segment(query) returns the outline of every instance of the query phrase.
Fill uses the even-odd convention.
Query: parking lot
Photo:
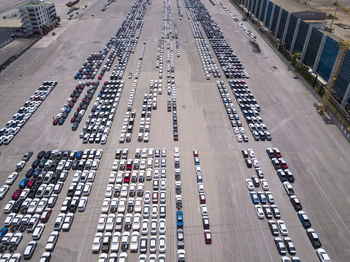
[[[292,253],[279,253],[274,237],[287,237],[278,226],[276,217],[267,213],[277,206],[300,261],[318,261],[317,254],[292,202],[281,178],[266,151],[267,148],[278,148],[295,179],[290,185],[308,217],[325,250],[333,261],[350,261],[350,225],[349,180],[350,146],[335,125],[325,125],[313,107],[314,98],[249,24],[243,21],[245,27],[253,32],[262,52],[254,53],[249,43],[251,38],[231,16],[242,17],[228,1],[221,1],[231,12],[225,11],[219,3],[214,6],[208,1],[201,1],[222,31],[225,40],[216,41],[207,39],[212,32],[193,19],[193,11],[186,7],[189,1],[117,1],[101,12],[106,2],[96,1],[70,21],[70,27],[44,49],[41,40],[0,74],[0,82],[6,83],[13,76],[11,87],[0,86],[0,127],[4,126],[45,81],[58,81],[56,85],[40,104],[26,120],[7,145],[0,145],[0,186],[4,185],[26,152],[33,151],[33,155],[21,170],[0,203],[0,209],[25,197],[27,185],[12,198],[40,151],[67,150],[83,152],[88,149],[103,149],[97,165],[93,156],[88,164],[74,164],[76,157],[51,167],[60,176],[66,167],[66,181],[50,177],[39,183],[45,197],[39,194],[29,213],[0,212],[1,229],[10,213],[35,215],[37,205],[46,207],[36,213],[41,215],[47,207],[51,209],[49,217],[43,216],[41,224],[46,224],[31,260],[37,262],[48,249],[47,242],[52,231],[59,231],[59,236],[51,255],[51,261],[93,261],[126,257],[132,261],[177,261],[183,257],[188,261],[280,261],[282,256],[293,257]],[[23,238],[12,253],[23,254],[28,243],[33,240],[30,232],[20,230],[22,223],[17,218],[18,227],[11,225],[6,227],[10,233],[23,233]],[[243,65],[217,60],[216,44],[228,45]],[[88,65],[74,78],[92,53],[97,53],[113,42],[100,66],[90,70]],[[247,158],[257,161],[265,177],[259,177],[255,167],[248,168],[242,150],[253,149],[254,155]],[[234,68],[243,78],[225,77],[226,68]],[[259,185],[248,191],[246,179],[251,179],[255,174]],[[267,191],[273,195],[274,203],[260,201],[259,191],[268,197]],[[61,157],[57,156],[40,164],[49,172],[51,164]],[[203,218],[208,218],[211,242],[206,234]],[[268,220],[275,220],[278,232],[273,235]],[[67,225],[59,229],[55,225],[60,216]],[[47,202],[53,195],[57,195],[56,203],[50,208]],[[257,192],[258,203],[252,203],[251,191]],[[261,205],[263,215],[258,217],[256,204]],[[236,80],[244,81],[249,88],[243,88]],[[87,76],[88,72],[95,72],[94,80]],[[116,35],[123,23],[125,31]],[[10,244],[2,254],[10,253]],[[67,213],[62,206],[69,202]],[[128,149],[127,155],[123,157],[123,149]],[[95,169],[94,180],[89,174]],[[51,190],[57,183],[63,186]],[[199,159],[194,154],[194,148],[198,151]],[[261,111],[253,103],[255,98]],[[65,113],[65,121],[58,122]],[[201,196],[205,195],[205,209]],[[177,189],[181,181],[181,194]],[[114,50],[121,52],[114,57]],[[76,131],[71,130],[77,122]],[[270,142],[266,135],[271,134]]]

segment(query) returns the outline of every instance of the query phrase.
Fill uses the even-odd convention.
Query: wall
[[[291,13],[289,19],[288,18],[289,12],[279,7],[279,6],[268,0],[246,0],[245,5],[248,10],[268,28],[270,29],[275,36],[282,41],[289,51],[293,53],[297,52],[301,53],[301,59],[305,64],[309,66],[324,79],[328,82],[339,50],[339,43],[330,37],[326,36],[322,32],[299,19]],[[350,93],[348,89],[350,88],[350,52],[349,50],[341,69],[334,89],[337,95],[337,99],[345,105],[346,101],[342,101],[349,99],[345,95]],[[280,19],[278,17],[281,9],[282,11]],[[326,41],[322,41],[325,36]]]

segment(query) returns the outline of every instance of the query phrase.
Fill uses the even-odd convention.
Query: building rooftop
[[[20,6],[22,7],[26,7],[35,6],[39,4],[44,3],[46,4],[46,2],[42,0],[29,0],[22,5]],[[48,2],[47,4],[49,4]]]
[[[333,16],[337,7],[333,5],[334,1],[326,0],[270,0],[274,3],[281,7],[287,11],[292,13],[296,12],[307,11],[322,12],[326,13],[326,18],[324,21],[328,24],[326,25],[329,29],[332,21],[331,16]],[[322,31],[333,38],[337,40],[343,39],[344,40],[350,40],[350,0],[337,0],[341,7],[337,9],[336,17],[332,26],[333,30],[331,33],[327,31]]]
[[[21,19],[0,19],[0,27],[17,28],[21,27],[22,25]]]

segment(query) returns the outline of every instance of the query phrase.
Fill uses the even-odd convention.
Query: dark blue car
[[[0,229],[0,240],[2,240],[2,239],[6,234],[8,231],[9,230],[5,227],[4,227]]]

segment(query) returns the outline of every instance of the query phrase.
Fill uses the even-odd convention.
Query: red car
[[[158,202],[158,192],[153,192],[152,198],[152,202],[153,204],[157,204]]]
[[[193,150],[193,155],[194,157],[198,157],[199,155],[198,150],[196,149]]]
[[[273,148],[274,153],[276,157],[277,158],[281,158],[282,156],[282,155],[279,149],[277,148]]]
[[[101,80],[102,79],[102,75],[99,75],[98,78],[98,80]]]
[[[130,181],[130,172],[126,172],[125,176],[124,177],[124,183],[129,183]]]
[[[54,119],[53,124],[55,127],[57,125],[59,120],[58,119]]]
[[[51,215],[52,211],[51,209],[45,209],[43,213],[41,215],[40,220],[42,223],[46,223],[49,219],[50,215]]]
[[[206,198],[204,193],[203,193],[199,194],[200,205],[201,204],[206,204]]]
[[[27,184],[27,188],[30,188],[35,184],[36,178],[32,178]]]
[[[75,121],[75,117],[72,117],[71,119],[71,123],[74,123]]]
[[[127,161],[126,170],[131,170],[132,168],[133,161],[131,160],[129,160]]]
[[[19,197],[22,191],[22,189],[18,189],[13,193],[12,198],[12,200],[18,200]]]
[[[280,164],[283,169],[287,169],[288,167],[286,162],[283,158],[279,158],[278,160]]]
[[[206,244],[210,244],[212,243],[212,239],[210,230],[205,230],[204,232],[205,242]]]

